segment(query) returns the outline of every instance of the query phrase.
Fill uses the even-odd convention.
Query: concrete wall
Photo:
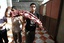
[[[60,23],[59,28],[57,39],[58,43],[64,43],[64,4],[63,2],[63,6],[62,10]]]
[[[38,2],[12,2],[12,5],[17,7],[17,8],[22,10],[26,10],[30,11],[30,4],[32,3],[36,3],[37,7],[36,11],[39,12],[39,6]]]

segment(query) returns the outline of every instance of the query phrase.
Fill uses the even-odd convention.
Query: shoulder
[[[38,15],[40,14],[36,12],[37,16]]]
[[[36,12],[37,17],[39,18],[40,14],[39,16],[39,13]]]

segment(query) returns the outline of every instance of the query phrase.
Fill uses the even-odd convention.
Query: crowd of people
[[[3,39],[5,43],[8,43],[7,30],[9,30],[12,29],[13,37],[14,38],[14,41],[15,43],[21,43],[22,42],[22,36],[21,33],[22,33],[23,26],[25,26],[25,36],[26,36],[26,43],[33,43],[34,39],[35,39],[35,31],[37,26],[39,28],[44,30],[42,24],[39,18],[40,17],[39,14],[36,12],[36,4],[35,3],[32,3],[30,4],[30,11],[25,11],[25,10],[19,10],[14,6],[13,7],[10,7],[10,6],[7,7],[5,12],[5,16],[3,17],[3,19],[0,19],[0,42],[3,43]],[[10,26],[8,26],[6,31],[6,25],[9,24]],[[25,24],[25,25],[24,24]]]

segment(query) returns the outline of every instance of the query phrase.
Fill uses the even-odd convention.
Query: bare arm
[[[26,18],[28,18],[32,20],[33,21],[38,24],[41,29],[43,28],[42,23],[36,16],[29,12],[25,11],[20,11],[20,15]]]
[[[0,23],[0,27],[2,27],[7,23],[5,22],[1,24]]]
[[[23,16],[20,16],[18,17],[20,21],[21,30],[25,29],[24,28],[24,25]]]

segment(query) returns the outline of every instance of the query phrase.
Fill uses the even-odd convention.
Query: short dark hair
[[[12,9],[17,9],[16,6],[12,6]]]
[[[37,6],[36,5],[35,3],[31,3],[30,6],[33,5]]]

